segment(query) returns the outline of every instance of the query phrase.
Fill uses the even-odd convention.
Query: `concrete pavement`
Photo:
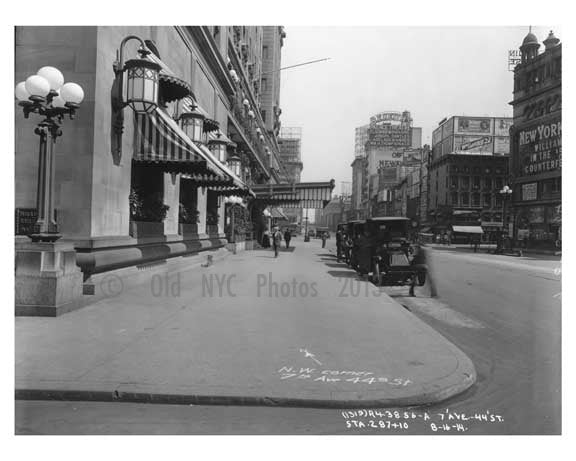
[[[383,290],[359,279],[316,240],[307,243],[295,238],[295,247],[274,258],[272,250],[257,250],[231,255],[220,263],[190,271],[152,275],[149,280],[135,283],[122,279],[122,291],[82,309],[57,318],[16,317],[16,397],[20,399],[39,399],[151,402],[158,403],[297,406],[336,408],[420,405],[438,402],[468,389],[477,380],[474,365],[463,352],[388,296]]]

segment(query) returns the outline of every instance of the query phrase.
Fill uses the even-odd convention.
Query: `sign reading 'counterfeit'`
[[[520,131],[518,135],[518,143],[520,156],[522,160],[522,173],[526,175],[531,175],[561,169],[561,120],[540,124],[531,128]]]

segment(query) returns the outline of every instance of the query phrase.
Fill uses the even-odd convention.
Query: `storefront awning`
[[[192,91],[191,86],[187,82],[175,75],[161,59],[153,53],[148,55],[148,59],[160,65],[161,67],[159,78],[162,95],[165,101],[169,102],[182,99],[191,95]]]
[[[452,226],[453,231],[456,232],[464,233],[479,234],[483,234],[483,232],[482,227],[478,226]]]
[[[206,160],[200,150],[192,143],[180,134],[170,123],[170,118],[159,109],[149,114],[143,114],[135,113],[134,148],[133,159],[137,161],[169,165],[182,172],[202,170],[206,165]],[[221,174],[217,170],[215,174]]]
[[[300,208],[323,209],[330,201],[335,184],[334,180],[327,182],[308,183],[282,184],[271,184],[253,185],[252,189],[256,195],[256,200],[266,204],[280,206],[284,208]]]

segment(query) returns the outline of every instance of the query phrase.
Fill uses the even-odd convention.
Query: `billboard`
[[[510,140],[509,136],[495,136],[494,139],[494,154],[498,154],[502,155],[509,154],[510,152]]]
[[[560,118],[550,122],[537,124],[518,132],[518,150],[522,175],[533,175],[545,172],[552,171],[561,170],[561,156],[562,140],[561,123]]]
[[[370,124],[371,126],[379,124],[385,122],[395,122],[399,123],[404,122],[409,122],[409,113],[395,112],[383,112],[370,117]]]
[[[492,129],[492,119],[488,117],[457,117],[457,128],[456,132],[464,134],[491,134],[493,130]]]
[[[373,147],[382,147],[386,146],[395,147],[407,147],[411,146],[411,134],[409,128],[386,125],[374,126],[368,129],[368,146]]]
[[[454,136],[454,151],[463,154],[486,155],[493,155],[493,140],[491,136]]]
[[[497,118],[494,122],[494,135],[497,136],[509,136],[509,132],[510,128],[511,127],[513,122],[511,118]]]

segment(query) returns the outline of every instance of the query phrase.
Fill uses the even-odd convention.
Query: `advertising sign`
[[[492,118],[462,117],[458,117],[457,122],[457,133],[475,133],[492,134]]]
[[[522,175],[533,175],[545,172],[552,171],[561,170],[561,122],[558,118],[558,120],[551,122],[539,124],[529,128],[521,130],[518,134],[518,148],[522,171]]]
[[[384,122],[397,122],[408,121],[407,118],[403,116],[403,113],[399,112],[383,112],[370,117],[370,125],[375,125]]]
[[[461,154],[488,155],[492,155],[494,149],[493,144],[493,140],[491,136],[454,136],[454,150]]]
[[[511,118],[497,118],[499,119],[495,119],[494,132],[495,136],[509,136],[509,132],[510,128],[511,127],[513,122]]]
[[[507,137],[503,136],[498,136],[494,137],[494,154],[496,154],[505,155],[510,153],[510,138],[508,135]]]
[[[517,64],[521,63],[521,51],[518,49],[513,49],[508,51],[508,69],[509,71],[513,71]]]
[[[522,187],[522,200],[524,201],[533,200],[537,200],[537,183],[531,183],[527,184],[523,184]]]
[[[403,128],[396,126],[391,126],[386,125],[382,126],[377,126],[369,128],[368,133],[368,145],[372,147],[382,147],[386,146],[401,147],[409,147],[411,144],[410,132],[408,128]]]

